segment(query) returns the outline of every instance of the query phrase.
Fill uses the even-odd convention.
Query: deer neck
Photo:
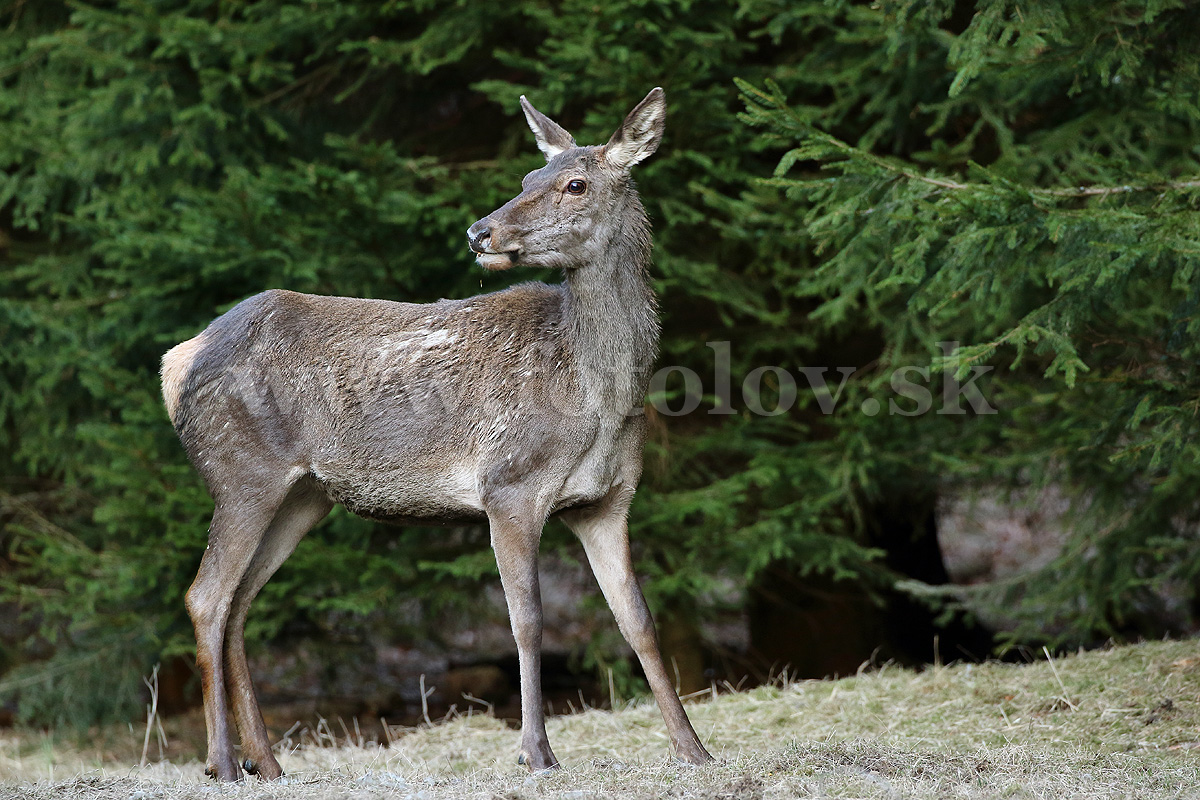
[[[622,221],[613,231],[603,258],[578,268],[566,270],[565,318],[574,346],[577,367],[584,387],[593,387],[609,396],[602,399],[604,405],[625,414],[633,405],[640,409],[657,353],[659,330],[656,299],[650,284],[648,271],[651,245],[649,224],[639,203],[634,199],[635,213],[618,215]]]

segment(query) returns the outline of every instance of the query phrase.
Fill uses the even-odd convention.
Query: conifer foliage
[[[1200,70],[1191,54],[1200,44],[1196,16],[1179,4],[989,3],[973,9],[899,9],[854,27],[858,46],[875,34],[872,51],[893,69],[891,79],[845,85],[847,70],[818,47],[802,64],[796,102],[778,82],[740,83],[746,104],[745,121],[762,131],[762,143],[789,148],[757,191],[730,205],[729,234],[759,242],[768,229],[774,253],[809,250],[814,265],[796,274],[785,295],[809,306],[807,321],[829,338],[865,329],[878,336],[878,361],[847,382],[845,403],[831,421],[830,448],[855,454],[857,476],[845,491],[870,497],[914,481],[949,496],[1055,486],[1071,494],[1070,542],[1053,562],[1018,579],[962,591],[908,585],[923,595],[964,598],[968,606],[1001,609],[1015,622],[1009,641],[1070,640],[1178,630],[1193,624],[1200,565],[1197,427],[1200,422],[1200,280]],[[886,408],[898,389],[895,368],[915,364],[954,383],[987,369],[987,403],[952,400],[900,426],[862,416],[861,400]],[[813,103],[810,83],[821,85],[834,102]],[[795,225],[770,225],[790,211]],[[793,450],[801,459],[813,445]]]
[[[890,588],[901,577],[887,568],[870,517],[884,500],[1055,485],[1073,497],[1070,544],[1056,561],[1018,581],[958,592],[907,583],[923,596],[1005,607],[1017,620],[1014,641],[1071,640],[1144,632],[1165,601],[1195,603],[1200,556],[1196,525],[1200,220],[1200,24],[1185,2],[857,3],[804,0],[433,3],[404,0],[111,0],[9,0],[0,15],[0,603],[19,611],[33,643],[0,654],[1,688],[19,691],[24,718],[85,723],[128,713],[153,662],[191,647],[182,597],[201,555],[211,504],[175,440],[158,397],[157,358],[245,296],[268,287],[418,301],[465,295],[544,275],[479,275],[465,249],[465,227],[508,198],[540,160],[515,102],[523,92],[585,142],[601,142],[648,87],[666,87],[670,113],[664,147],[639,176],[655,230],[655,276],[664,314],[663,361],[702,375],[703,402],[689,415],[661,415],[631,523],[648,595],[658,614],[693,620],[742,600],[744,585],[773,563]],[[345,635],[386,624],[409,636],[403,602],[419,596],[430,614],[472,602],[476,582],[495,578],[485,531],[396,531],[338,514],[309,536],[262,595],[250,618],[252,641],[288,630]],[[690,404],[675,376],[654,389],[669,410]],[[578,553],[563,530],[550,527],[546,547]],[[731,380],[710,379],[724,351]],[[799,382],[794,399],[780,380],[785,369]]]

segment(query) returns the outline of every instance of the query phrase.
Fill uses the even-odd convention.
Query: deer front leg
[[[633,493],[618,490],[608,502],[593,510],[563,516],[564,520],[582,542],[589,562],[621,632],[638,657],[667,727],[675,756],[691,764],[698,765],[711,761],[712,757],[698,739],[665,668],[659,648],[653,621],[633,569],[628,537],[626,514]]]
[[[543,518],[529,519],[523,516],[489,512],[492,544],[496,556],[512,629],[518,650],[521,696],[521,752],[518,760],[533,772],[557,767],[558,761],[550,747],[546,733],[541,684],[540,652],[542,635],[542,608],[538,575],[537,560]]]

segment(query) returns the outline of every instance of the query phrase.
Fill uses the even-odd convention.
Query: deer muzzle
[[[499,245],[494,236],[493,223],[489,217],[485,217],[472,225],[467,232],[467,236],[470,249],[475,253],[477,262],[487,270],[500,270],[509,268],[515,265],[519,256],[520,250],[519,246],[505,247]]]

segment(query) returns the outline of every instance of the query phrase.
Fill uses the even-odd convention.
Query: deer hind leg
[[[244,631],[247,614],[253,600],[295,548],[304,535],[326,516],[333,505],[320,489],[305,480],[293,486],[268,527],[233,599],[224,639],[224,680],[242,746],[242,768],[268,781],[282,777],[282,770],[274,756],[247,665],[245,652]]]
[[[544,516],[538,516],[489,511],[492,544],[496,557],[518,654],[521,692],[521,748],[519,761],[534,772],[556,767],[559,763],[548,743],[542,699],[540,655],[542,634],[542,610],[537,561]]]
[[[663,663],[652,618],[633,569],[629,545],[626,515],[632,492],[616,494],[598,508],[562,516],[566,523],[582,542],[589,562],[622,634],[636,653],[666,724],[675,757],[698,766],[713,759],[700,742],[685,712]]]
[[[286,492],[268,492],[231,500],[218,499],[209,534],[209,540],[196,577],[186,595],[186,606],[194,626],[197,646],[197,663],[201,677],[204,709],[208,734],[208,757],[206,773],[220,781],[240,780],[241,770],[234,756],[226,711],[225,682],[223,672],[223,653],[226,628],[234,597]]]

